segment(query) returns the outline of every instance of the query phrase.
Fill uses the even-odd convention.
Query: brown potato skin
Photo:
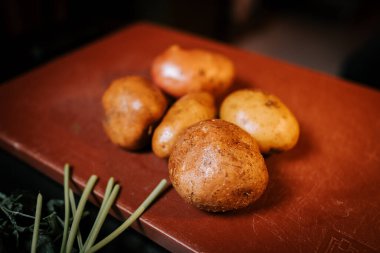
[[[177,142],[170,156],[168,165],[170,179],[178,194],[188,202],[203,210],[214,212],[222,212],[242,208],[248,206],[261,196],[265,189],[268,183],[268,172],[263,158],[256,142],[250,135],[240,128],[233,124],[219,119],[213,119],[200,122],[188,128]]]
[[[185,50],[176,45],[173,45],[154,59],[151,70],[152,77],[154,81],[162,90],[175,97],[180,97],[190,92],[205,91],[217,96],[218,96],[228,89],[231,85],[233,81],[235,73],[234,66],[231,60],[220,54],[198,49]]]
[[[153,135],[152,144],[153,153],[159,157],[164,158],[169,157],[170,154],[178,137],[182,134],[185,129],[194,124],[201,121],[214,118],[216,113],[215,102],[213,96],[205,92],[198,92],[196,93],[190,93],[182,97],[173,104],[173,105],[167,112],[160,124],[156,129]]]
[[[102,97],[102,103],[105,115],[103,123],[104,128],[111,141],[119,146],[128,150],[136,150],[141,148],[148,143],[149,137],[152,133],[152,127],[163,115],[167,106],[167,100],[159,89],[144,78],[137,76],[128,76],[113,81]]]
[[[285,151],[294,147],[298,140],[300,131],[298,122],[292,112],[282,103],[280,99],[273,95],[263,93],[262,91],[257,90],[243,89],[231,93],[223,102],[220,109],[220,118],[235,124],[242,128],[254,137],[258,143],[262,153],[268,153],[272,151]]]

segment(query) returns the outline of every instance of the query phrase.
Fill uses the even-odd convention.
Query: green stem
[[[64,221],[58,216],[56,216],[57,219],[59,223],[63,228],[64,226]]]
[[[108,182],[107,185],[102,203],[100,208],[93,226],[85,242],[83,250],[84,251],[89,248],[88,246],[89,240],[93,235],[95,227],[99,220],[99,216],[100,216],[109,197],[113,189],[114,183],[114,179],[115,178],[111,177]]]
[[[37,203],[36,208],[34,225],[32,242],[31,249],[31,253],[36,253],[37,249],[37,245],[39,233],[39,228],[41,216],[42,204],[42,196],[39,192],[37,199]]]
[[[85,205],[90,194],[95,184],[98,176],[92,175],[88,181],[80,199],[78,206],[77,211],[74,217],[70,231],[67,242],[66,249],[66,253],[71,253],[74,242],[79,226],[80,221],[84,210]]]
[[[60,253],[64,253],[66,249],[67,240],[68,236],[69,225],[70,213],[69,192],[69,188],[70,166],[69,164],[65,164],[64,169],[64,202],[65,206],[64,225],[64,229],[63,233],[61,246]]]
[[[30,215],[29,215],[19,212],[11,210],[3,206],[0,206],[0,207],[4,213],[4,211],[5,211],[14,215],[18,215],[26,218],[35,219],[35,217]]]
[[[107,216],[110,209],[115,201],[120,189],[120,185],[116,184],[112,191],[112,192],[106,202],[103,209],[99,213],[99,218],[95,222],[93,226],[91,236],[90,234],[87,240],[87,244],[83,251],[84,252],[85,252],[90,248],[92,247],[95,241],[104,222]]]
[[[76,207],[74,195],[72,190],[70,188],[69,193],[69,195],[71,207],[73,215],[74,217],[76,213]],[[81,234],[79,230],[78,229],[77,240],[79,248],[79,250],[82,250],[83,248],[83,243]]]
[[[4,207],[0,206],[0,210],[3,211],[3,212],[7,217],[12,224],[14,224],[15,223],[12,218]]]
[[[102,204],[101,203],[101,208],[106,204],[104,204],[105,202],[103,201],[107,200],[109,196],[110,196],[114,186],[114,179],[115,178],[111,177],[108,182],[107,185],[105,193]]]
[[[129,218],[109,235],[89,249],[86,253],[90,253],[98,251],[114,239],[130,226],[145,210],[154,200],[161,192],[165,187],[167,183],[166,179],[162,179],[161,181],[156,187],[144,201]]]

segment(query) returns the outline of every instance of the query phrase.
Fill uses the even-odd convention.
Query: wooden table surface
[[[233,89],[246,86],[260,89],[278,96],[283,100],[299,119],[301,130],[299,142],[293,150],[267,157],[266,161],[270,176],[270,183],[262,198],[252,206],[243,210],[221,214],[212,214],[201,211],[185,203],[171,187],[132,227],[171,251],[184,252],[379,252],[380,245],[380,92],[326,75],[256,54],[243,51],[193,36],[144,23],[131,26],[60,58],[0,86],[0,146],[33,166],[55,180],[63,182],[63,165],[67,162],[72,163],[75,183],[82,187],[91,174],[96,174],[101,178],[95,190],[98,197],[102,196],[108,178],[112,176],[122,185],[122,192],[118,200],[118,208],[125,217],[136,209],[161,178],[168,178],[167,162],[154,156],[149,150],[142,152],[127,152],[111,144],[101,127],[102,111],[100,101],[102,94],[113,79],[126,75],[135,74],[149,77],[149,68],[154,57],[172,44],[177,44],[187,48],[202,48],[222,53],[231,58],[236,65],[237,77]]]

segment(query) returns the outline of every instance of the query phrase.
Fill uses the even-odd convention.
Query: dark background
[[[79,47],[104,35],[131,23],[141,21],[147,21],[172,27],[216,40],[233,44],[239,36],[259,30],[277,16],[285,13],[289,15],[297,15],[301,24],[305,18],[322,22],[327,26],[338,23],[348,26],[370,20],[371,31],[367,39],[348,54],[342,63],[340,75],[346,78],[376,87],[379,85],[379,78],[376,72],[376,67],[380,65],[379,59],[380,43],[378,26],[380,21],[376,16],[380,15],[379,1],[373,0],[257,0],[210,0],[206,1],[198,0],[189,1],[175,0],[159,0],[155,1],[141,0],[127,0],[123,1],[113,0],[102,1],[80,0],[1,0],[0,5],[0,56],[0,82],[3,82],[60,55]]]

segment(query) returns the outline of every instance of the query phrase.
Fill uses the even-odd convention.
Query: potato
[[[266,94],[257,90],[250,90],[246,89],[236,91],[229,95],[222,103],[220,110],[220,118],[233,123],[245,130],[255,138],[259,145],[261,152],[266,153],[273,151],[285,151],[294,147],[298,140],[300,131],[298,122],[290,110],[274,95]]]
[[[147,144],[153,131],[152,127],[163,115],[167,106],[167,101],[161,91],[147,80],[141,77],[135,76],[123,77],[112,82],[110,86],[105,92],[102,98],[102,103],[105,114],[105,119],[102,123],[107,134],[113,143],[129,150],[136,150],[141,148]]]
[[[173,185],[178,194],[188,202],[203,210],[214,212],[227,211],[242,208],[248,206],[261,196],[267,186],[268,180],[268,174],[264,160],[260,152],[256,141],[245,131],[233,124],[219,119],[213,119],[200,122],[188,128],[178,140],[169,158],[169,175]]]
[[[199,92],[197,93],[190,93],[184,96],[174,103],[172,107],[168,111],[160,124],[156,129],[153,135],[152,146],[153,151],[158,157],[165,158],[169,156],[177,139],[184,130],[190,126],[200,121],[214,118],[216,113],[214,98],[209,93],[203,92]]]
[[[175,97],[180,97],[191,92],[206,91],[216,96],[220,95],[229,88],[233,81],[234,75],[234,66],[231,60],[220,54],[198,49],[185,50],[176,45],[174,45],[155,58],[151,70],[152,77],[154,81],[162,90]]]

